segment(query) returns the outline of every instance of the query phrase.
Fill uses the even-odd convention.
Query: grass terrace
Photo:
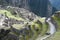
[[[15,19],[18,20],[23,20],[25,19],[18,17],[14,17],[16,16],[12,15],[13,14],[6,10],[0,10],[0,14],[4,14],[5,15],[9,18]]]

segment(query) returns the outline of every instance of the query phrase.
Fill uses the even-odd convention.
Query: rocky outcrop
[[[10,11],[12,9],[11,13],[13,11],[13,15],[15,15],[15,14],[18,15],[20,17],[24,18],[25,20],[31,20],[31,21],[35,19],[38,16],[34,14],[33,12],[31,12],[30,11],[23,8],[18,8],[18,7],[11,7],[11,6],[7,6],[7,8],[6,9]],[[10,9],[10,10],[9,9]]]

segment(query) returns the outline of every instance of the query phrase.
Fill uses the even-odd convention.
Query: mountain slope
[[[51,3],[53,7],[54,7],[58,10],[60,10],[60,0],[50,0]]]

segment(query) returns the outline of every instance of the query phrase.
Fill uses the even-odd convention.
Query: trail
[[[55,26],[50,20],[52,19],[48,18],[49,19],[45,21],[49,24],[49,26],[50,32],[49,30],[50,35],[47,35],[43,37],[39,36],[38,36],[37,40],[43,40],[50,37],[51,36],[56,32]]]
[[[55,25],[50,21],[52,19],[48,18],[47,22],[48,22],[50,30],[50,33],[51,35],[55,33],[56,31]]]

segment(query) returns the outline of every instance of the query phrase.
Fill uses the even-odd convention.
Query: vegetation
[[[13,20],[15,22],[14,20],[15,20],[19,22],[22,20],[23,22],[28,22],[27,24],[26,23],[25,24],[23,23],[23,24],[20,24],[20,23],[13,23],[13,22],[11,23],[12,25],[9,26],[9,28],[7,28],[7,30],[3,29],[0,30],[0,40],[2,40],[3,39],[3,40],[16,40],[16,38],[18,38],[18,40],[29,40],[30,39],[30,40],[35,40],[37,38],[38,35],[44,36],[45,34],[48,31],[48,26],[49,26],[48,23],[45,22],[46,18],[44,17],[44,18],[42,17],[42,18],[41,17],[36,20],[36,19],[33,19],[34,17],[32,19],[28,19],[31,20],[31,21],[28,21],[24,19],[25,17],[24,15],[25,15],[25,13],[24,10],[21,10],[22,12],[24,12],[24,13],[23,13],[24,15],[22,15],[22,13],[20,13],[20,9],[22,6],[24,9],[29,9],[30,6],[30,11],[33,11],[34,13],[39,16],[42,15],[42,16],[46,16],[47,15],[39,14],[41,12],[41,13],[47,13],[45,12],[46,10],[45,10],[46,9],[45,6],[47,6],[47,5],[41,5],[39,4],[40,3],[42,4],[42,2],[45,2],[43,4],[47,3],[47,1],[43,1],[41,2],[38,0],[38,1],[36,1],[34,0],[34,1],[27,1],[27,0],[23,1],[22,0],[19,0],[17,1],[17,0],[0,0],[0,6],[5,9],[0,9],[0,14],[2,14],[9,18],[9,19],[15,19]],[[55,33],[54,37],[52,36],[49,38],[46,39],[46,40],[60,40],[60,38],[59,38],[60,36],[59,36],[60,35],[60,31],[58,31]],[[56,15],[52,16],[53,19],[56,21],[59,27],[58,28],[58,30],[60,30],[60,17],[57,17],[60,16],[59,13],[58,16],[56,16]],[[15,8],[12,8],[12,7],[10,8],[10,4],[11,6],[16,6],[17,9],[15,10]],[[26,19],[31,18],[32,17],[26,16],[27,18]],[[12,35],[11,38],[9,37],[10,36],[10,34]],[[5,6],[8,6],[8,7],[5,8]],[[40,11],[40,8],[42,8]],[[4,37],[7,39],[4,39]],[[28,13],[27,11],[26,13]],[[17,8],[20,7],[20,8]],[[35,3],[35,2],[37,2]],[[31,4],[31,3],[33,3]],[[35,5],[33,6],[33,5]],[[32,21],[32,20],[34,20]],[[31,22],[29,23],[29,22]],[[30,23],[32,23],[30,24]],[[1,38],[3,38],[1,39]],[[38,1],[39,1],[39,2]],[[37,4],[38,4],[38,5]],[[50,4],[49,4],[50,5]],[[8,5],[9,5],[9,6]],[[41,7],[42,6],[42,7]],[[42,7],[43,7],[43,8]],[[18,9],[19,9],[19,10]],[[43,11],[44,11],[44,12]],[[32,15],[33,16],[33,15]],[[24,16],[24,17],[23,17]],[[8,23],[7,23],[8,24]],[[10,27],[11,27],[11,28]],[[6,36],[6,37],[5,36]],[[14,37],[14,38],[13,38]]]
[[[12,27],[18,30],[22,29],[23,27],[23,25],[19,24],[15,24],[11,25],[14,26]]]
[[[55,34],[50,37],[44,40],[60,40],[60,31],[57,31]]]
[[[49,23],[44,23],[43,25],[41,34],[42,36],[46,34],[48,30],[49,25],[47,24]]]
[[[38,35],[42,35],[41,36],[45,35],[45,34],[48,30],[48,25],[49,27],[48,23],[45,22],[45,19],[47,18],[40,18],[36,20],[34,18],[33,22],[32,20],[30,25],[28,21],[28,23],[28,24],[23,25],[25,24],[20,25],[22,24],[14,24],[12,25],[12,29],[10,30],[13,30],[9,33],[15,35],[19,37],[19,39],[23,40],[27,40],[32,39],[30,40],[35,40],[35,37],[36,39]],[[0,14],[2,14],[8,17],[9,18],[14,19],[20,21],[21,20],[25,21],[24,19],[18,16],[14,15],[13,14],[13,10],[12,12],[10,11],[4,10],[0,10]],[[54,19],[58,24],[59,26],[60,23],[57,22],[60,22],[59,20],[60,20],[59,18],[53,17]],[[27,22],[27,21],[26,21],[26,22]]]
[[[9,19],[10,18],[18,20],[23,20],[25,19],[18,17],[14,17],[16,16],[12,15],[13,14],[6,10],[0,10],[0,14],[6,15]]]
[[[41,33],[42,27],[42,23],[38,20],[34,22],[33,22],[31,26],[31,28],[34,34],[33,39],[34,40],[35,40],[36,37]]]
[[[57,30],[55,34],[54,35],[50,35],[52,36],[44,40],[60,40],[59,36],[60,38],[60,12],[58,12],[52,16],[53,20],[55,20],[55,21],[57,24]]]
[[[56,29],[60,30],[60,18],[57,16],[52,16],[52,17],[56,22],[58,26],[58,28]]]
[[[48,30],[48,26],[49,26],[47,22],[45,22],[46,18],[44,16],[43,18],[39,18],[39,19],[42,24],[42,28],[41,33],[42,37]]]

